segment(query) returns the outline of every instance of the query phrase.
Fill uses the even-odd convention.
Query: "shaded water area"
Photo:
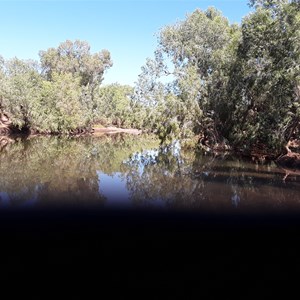
[[[11,208],[42,207],[84,207],[137,209],[186,210],[223,213],[228,212],[274,212],[300,210],[300,175],[290,174],[284,182],[285,171],[272,163],[262,164],[236,158],[230,155],[213,156],[181,150],[178,143],[168,149],[159,149],[159,142],[150,136],[135,136],[123,134],[116,134],[97,137],[92,136],[67,138],[59,137],[33,137],[26,139],[16,139],[2,148],[0,154],[0,209]]]

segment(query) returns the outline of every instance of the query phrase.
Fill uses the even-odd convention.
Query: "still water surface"
[[[197,154],[191,151],[181,151],[178,143],[170,149],[159,149],[157,140],[148,137],[117,134],[98,137],[63,138],[55,137],[34,137],[25,140],[17,139],[3,147],[0,152],[0,209],[12,207],[26,207],[65,206],[70,207],[87,206],[129,208],[192,210],[223,212],[245,212],[300,211],[300,175],[289,175],[284,182],[285,171],[273,163],[261,164],[235,158],[229,155],[216,156]]]

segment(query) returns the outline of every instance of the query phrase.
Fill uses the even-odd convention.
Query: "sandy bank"
[[[138,135],[142,133],[142,131],[137,129],[126,129],[114,127],[106,127],[104,128],[93,128],[93,135],[109,134],[112,133],[127,133],[131,134]]]

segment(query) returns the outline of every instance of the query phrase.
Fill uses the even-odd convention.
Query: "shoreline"
[[[285,154],[283,153],[277,157],[263,152],[262,153],[244,152],[239,149],[222,149],[218,148],[216,149],[210,148],[209,152],[212,154],[218,154],[226,152],[235,155],[254,161],[263,163],[266,161],[273,161],[279,166],[284,169],[287,168],[293,173],[300,173],[300,154],[295,152],[289,152]],[[85,132],[74,134],[69,135],[73,137],[86,136],[101,136],[113,134],[124,133],[134,135],[139,135],[143,133],[143,130],[135,129],[128,129],[110,126],[111,127],[92,128],[91,132]],[[0,150],[1,150],[16,138],[30,138],[40,136],[58,136],[58,134],[42,133],[18,132],[9,132],[11,133],[4,132],[8,134],[0,134]]]
[[[136,135],[138,135],[142,133],[142,130],[134,129],[125,129],[117,127],[105,127],[101,128],[93,128],[91,134],[94,135],[112,134],[113,133],[126,133]]]
[[[25,137],[46,136],[53,136],[66,135],[73,136],[96,135],[94,136],[105,134],[122,133],[126,133],[136,135],[143,133],[143,131],[138,129],[133,128],[129,128],[129,129],[110,126],[111,127],[92,128],[91,131],[86,131],[75,133],[64,134],[54,133],[41,133],[26,131],[16,131],[6,126],[0,126],[0,138],[7,138],[7,139],[15,137]]]

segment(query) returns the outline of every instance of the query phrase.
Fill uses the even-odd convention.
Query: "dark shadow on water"
[[[170,298],[180,299],[198,296],[213,297],[221,293],[240,294],[235,287],[244,289],[244,299],[253,299],[258,294],[264,297],[268,296],[276,284],[285,285],[294,277],[299,275],[299,256],[300,222],[297,214],[250,215],[244,214],[207,214],[200,212],[132,210],[82,208],[78,209],[63,208],[59,209],[35,209],[24,212],[24,210],[9,210],[0,212],[0,237],[2,245],[0,253],[2,259],[1,270],[9,279],[36,282],[37,277],[48,284],[54,280],[61,283],[68,291],[69,295],[82,299],[101,288],[101,293],[107,293],[114,298],[140,296],[144,299],[153,299],[163,291],[167,291]],[[80,298],[78,292],[84,293]],[[36,294],[34,289],[30,295]]]
[[[142,299],[156,299],[161,290],[168,290],[168,299],[192,299],[199,299],[199,295],[211,299],[215,293],[235,292],[237,287],[244,289],[243,299],[256,299],[257,295],[267,297],[276,285],[281,285],[299,276],[300,231],[299,204],[300,187],[297,175],[283,183],[278,167],[271,165],[260,165],[233,159],[219,159],[209,156],[198,156],[193,153],[175,150],[159,151],[157,141],[147,137],[115,136],[71,138],[48,137],[14,141],[0,152],[0,243],[1,271],[9,281],[20,279],[31,287],[40,280],[45,284],[61,283],[68,291],[69,298],[88,299],[91,292],[109,293],[110,298],[122,299],[129,295],[135,295]],[[82,297],[78,297],[84,281],[89,284],[84,288]],[[31,289],[31,296],[36,290]]]
[[[11,297],[29,295],[31,299],[42,299],[53,291],[53,300],[60,297],[59,287],[67,290],[67,299],[93,299],[95,295],[111,299],[120,299],[136,297],[140,299],[222,299],[228,296],[237,295],[239,299],[255,299],[277,295],[277,287],[284,287],[284,297],[289,298],[292,282],[300,277],[300,176],[294,175],[283,181],[284,172],[273,164],[259,164],[230,157],[217,157],[201,155],[176,149],[159,150],[157,141],[151,138],[121,135],[112,135],[99,138],[87,137],[73,138],[55,137],[17,138],[0,149],[0,246],[1,274],[5,279],[1,281],[2,292],[8,283],[14,286],[9,291]],[[21,288],[20,283],[24,284],[26,288]],[[37,287],[42,288],[43,292],[39,292]]]

